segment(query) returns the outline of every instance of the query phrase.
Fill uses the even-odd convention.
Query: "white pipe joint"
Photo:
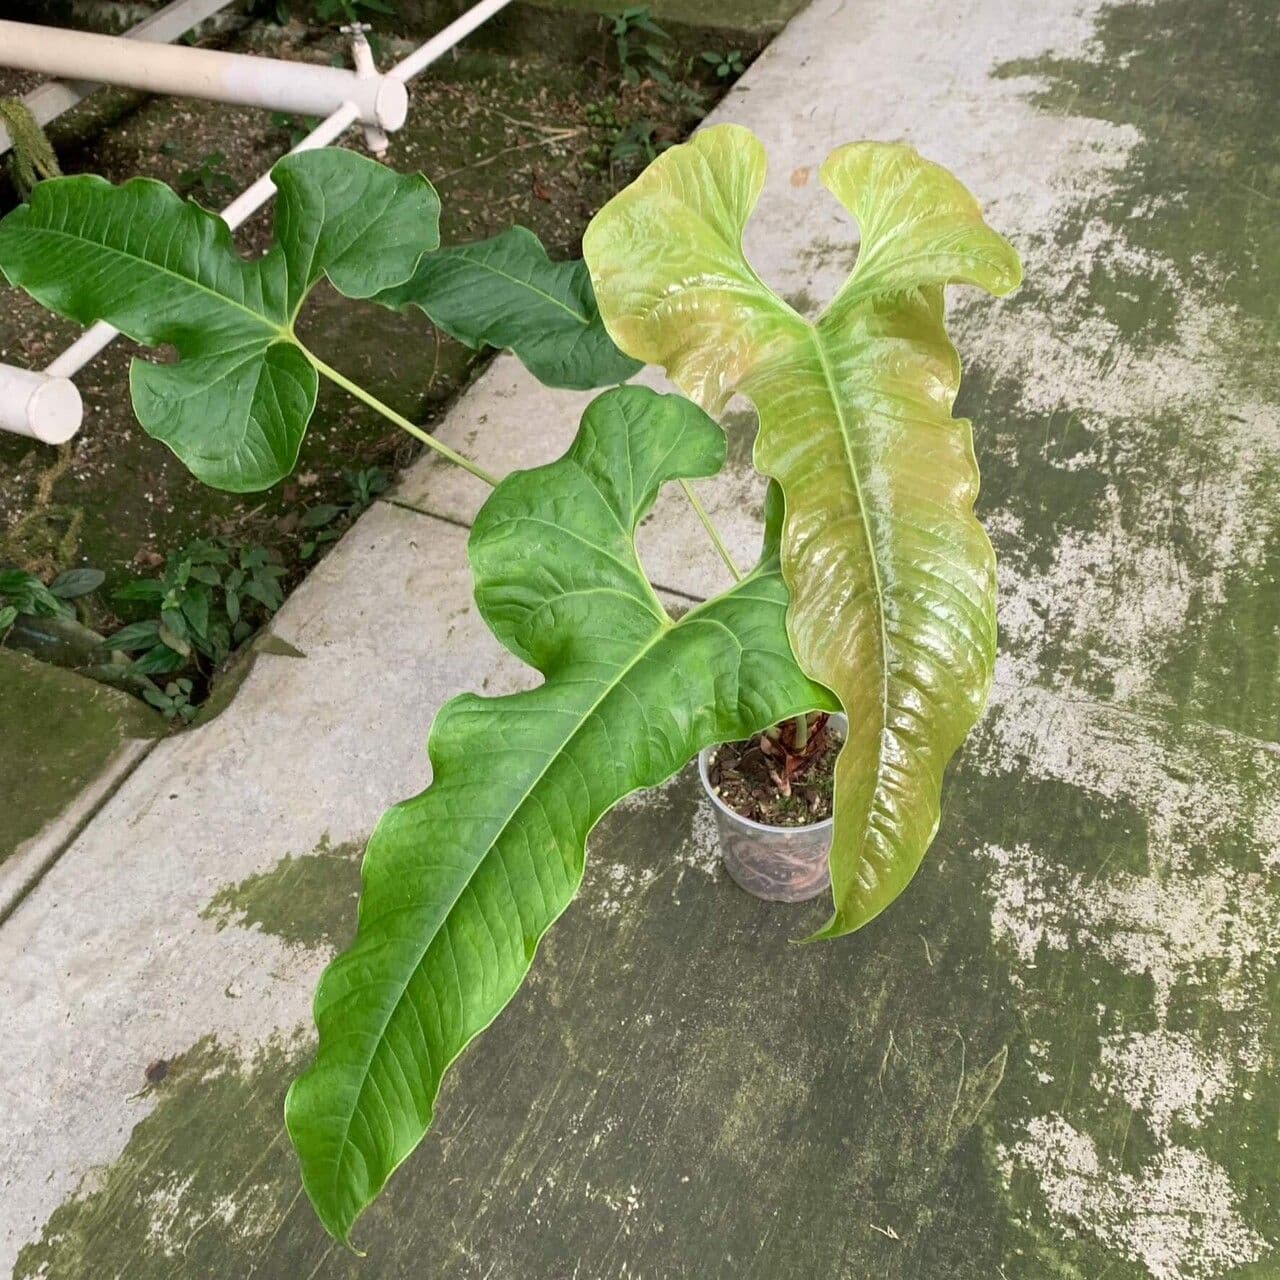
[[[70,439],[79,428],[82,416],[82,401],[76,385],[67,378],[0,364],[0,429],[53,445],[61,444]]]
[[[372,50],[366,35],[371,26],[364,23],[354,23],[340,27],[343,33],[351,36],[352,60],[356,74],[362,79],[375,78],[378,74]],[[386,133],[376,126],[365,124],[363,130],[367,149],[376,157],[383,157],[389,148],[389,140]]]
[[[403,81],[386,75],[363,75],[351,70],[199,48],[148,43],[117,37],[0,20],[0,65],[66,79],[95,81],[154,93],[255,106],[296,114],[326,117],[346,102],[355,106],[358,122],[392,132],[404,125],[409,99]]]

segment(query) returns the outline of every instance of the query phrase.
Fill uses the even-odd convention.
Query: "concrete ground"
[[[1280,862],[1277,465],[1280,437],[1272,350],[1277,279],[1275,47],[1266,0],[1040,0],[815,0],[782,34],[715,113],[763,135],[774,170],[748,245],[766,280],[807,311],[829,297],[854,255],[851,228],[813,177],[830,148],[853,137],[905,138],[958,172],[1025,256],[1027,285],[1006,302],[960,295],[951,308],[985,481],[981,509],[1001,560],[1001,664],[991,707],[951,772],[935,850],[898,905],[854,937],[821,947],[790,947],[823,910],[767,907],[738,892],[719,871],[709,817],[688,775],[621,808],[593,835],[584,892],[545,942],[528,986],[447,1080],[434,1129],[357,1231],[364,1261],[326,1239],[301,1195],[279,1115],[285,1087],[310,1052],[309,991],[353,919],[359,849],[383,806],[426,782],[425,732],[436,707],[458,689],[504,692],[527,680],[475,617],[462,569],[465,528],[480,495],[428,462],[366,515],[275,618],[274,635],[304,656],[263,655],[228,709],[208,726],[157,745],[0,929],[1,1144],[0,1263],[17,1277],[441,1277],[447,1280],[865,1280],[1270,1280],[1280,1267],[1275,1137],[1279,904],[1268,879]],[[567,442],[582,398],[538,389],[502,357],[450,413],[441,432],[495,469],[547,460]],[[666,590],[697,597],[720,581],[680,506],[669,502],[645,531],[647,561]],[[749,414],[730,419],[734,468],[701,490],[745,556],[759,493],[746,468]]]

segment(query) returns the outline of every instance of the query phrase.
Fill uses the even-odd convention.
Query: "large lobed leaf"
[[[627,380],[642,364],[618,351],[602,323],[583,261],[552,262],[535,233],[516,225],[492,239],[439,251],[423,259],[411,279],[379,295],[375,300],[389,307],[419,306],[435,324],[457,340],[475,349],[486,345],[511,349],[537,379],[548,386],[583,390]]]
[[[966,282],[1003,295],[1021,280],[1013,247],[984,223],[977,203],[951,174],[902,145],[857,143],[837,149],[822,166],[822,180],[860,224],[861,240],[855,271],[815,324],[804,320],[761,281],[744,256],[741,237],[765,178],[764,148],[748,130],[725,124],[665,153],[595,217],[583,242],[604,323],[624,352],[665,367],[675,383],[714,413],[737,391],[752,398],[760,415],[755,466],[780,483],[786,500],[781,566],[792,597],[787,628],[801,668],[837,694],[849,717],[849,735],[837,766],[832,864],[833,916],[818,936],[834,936],[864,925],[895,898],[913,875],[937,829],[944,767],[980,713],[990,687],[995,657],[995,566],[990,544],[972,513],[978,480],[969,422],[951,417],[961,369],[944,327],[943,287]]]
[[[567,906],[582,880],[586,837],[602,814],[630,792],[666,780],[704,745],[747,735],[788,716],[835,702],[801,673],[789,650],[785,629],[786,594],[772,538],[758,567],[733,589],[671,621],[635,557],[634,530],[666,480],[715,474],[725,458],[723,433],[699,408],[680,398],[624,386],[594,400],[566,457],[502,481],[478,515],[468,544],[479,610],[499,641],[546,676],[539,688],[498,699],[462,694],[441,709],[429,738],[432,786],[386,813],[367,847],[357,940],[326,970],[314,1002],[320,1041],[316,1062],[291,1088],[285,1111],[309,1196],[326,1227],[340,1239],[425,1132],[444,1070],[514,995],[543,933]]]
[[[292,332],[301,303],[323,274],[347,297],[368,298],[409,277],[422,254],[438,245],[439,202],[430,184],[421,175],[403,176],[349,151],[325,149],[284,157],[271,172],[278,191],[273,247],[254,262],[240,257],[222,220],[153,179],[133,179],[117,187],[88,174],[38,184],[29,203],[0,221],[0,271],[54,311],[86,324],[103,319],[143,345],[173,344],[180,357],[178,364],[132,363],[130,381],[135,411],[146,431],[169,446],[201,481],[240,493],[266,488],[292,470],[317,397],[318,372]]]

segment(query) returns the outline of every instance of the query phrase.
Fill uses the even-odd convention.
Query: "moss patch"
[[[0,862],[57,816],[102,769],[127,737],[154,737],[161,727],[158,717],[127,695],[59,668],[45,665],[20,653],[0,647],[0,724],[4,725],[0,765],[0,793],[8,799],[0,805]]]
[[[277,1040],[244,1061],[208,1036],[169,1064],[162,1080],[148,1084],[139,1066],[139,1081],[155,1108],[134,1127],[125,1151],[115,1163],[85,1179],[84,1187],[55,1211],[41,1240],[20,1251],[13,1280],[58,1276],[100,1280],[142,1280],[164,1276],[248,1276],[252,1258],[266,1246],[295,1193],[287,1175],[290,1157],[280,1121],[283,1085],[305,1058],[305,1049]],[[228,1258],[228,1242],[234,1242],[235,1252]]]
[[[1227,0],[1207,6],[1192,0],[1156,0],[1147,4],[1115,4],[1101,9],[1088,57],[1049,57],[1005,64],[998,75],[1039,77],[1045,85],[1031,100],[1048,112],[1102,119],[1138,130],[1139,141],[1111,189],[1075,209],[1059,228],[1059,244],[1076,244],[1092,218],[1123,226],[1130,240],[1176,268],[1177,276],[1136,266],[1127,272],[1103,271],[1086,281],[1086,293],[1133,341],[1166,339],[1178,309],[1178,287],[1191,286],[1223,298],[1275,341],[1280,273],[1280,112],[1274,87],[1280,80],[1280,44],[1275,39],[1275,10],[1263,0]],[[1262,382],[1268,379],[1266,367],[1253,364],[1249,371]]]
[[[232,924],[269,933],[296,947],[334,949],[350,935],[360,886],[360,862],[364,844],[357,842],[333,846],[326,837],[312,853],[298,857],[286,856],[272,869],[220,890],[200,915],[217,923],[219,928]]]
[[[1064,207],[1043,238],[1028,238],[1028,285],[1006,304],[964,303],[958,320],[960,349],[981,350],[985,323],[1000,330],[990,367],[972,360],[957,411],[973,415],[984,480],[981,508],[1001,562],[1001,698],[970,750],[982,773],[951,806],[979,805],[974,854],[988,872],[992,935],[1009,957],[1024,1039],[1012,1046],[988,1154],[1009,1202],[1004,1273],[1067,1278],[1270,1275],[1280,1228],[1280,1202],[1258,1134],[1278,1104],[1273,1074],[1280,909],[1268,876],[1278,813],[1276,633],[1280,620],[1273,379],[1267,380],[1280,269],[1275,220],[1261,218],[1280,176],[1272,15],[1260,0],[1240,0],[1199,10],[1175,0],[1103,7],[1085,54],[1008,63],[999,74],[1034,78],[1031,101],[1050,114],[1106,121],[1124,130],[1094,134],[1098,152],[1063,161]]]
[[[970,881],[972,862],[944,851],[887,927],[830,948],[798,948],[790,941],[821,921],[822,904],[789,912],[741,894],[716,868],[714,838],[690,770],[674,783],[624,803],[594,833],[582,897],[546,940],[525,989],[448,1077],[434,1129],[356,1231],[362,1261],[327,1239],[302,1195],[279,1113],[287,1084],[308,1056],[305,1042],[282,1036],[247,1057],[206,1037],[142,1095],[154,1108],[135,1126],[122,1156],[63,1204],[18,1261],[17,1280],[133,1280],[268,1276],[276,1280],[438,1277],[462,1280],[638,1275],[744,1280],[843,1274],[914,1280],[931,1272],[963,1280],[992,1280],[1002,1228],[1001,1205],[992,1196],[981,1134],[1003,1092],[1003,1064],[1016,1023],[978,915],[944,908]],[[238,887],[235,919],[258,917],[287,936],[316,935],[314,918],[300,931],[274,903],[300,859],[283,862],[268,893],[265,876]],[[351,921],[351,903],[333,895],[326,938]]]

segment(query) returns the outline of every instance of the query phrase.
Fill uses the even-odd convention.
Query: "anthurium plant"
[[[478,611],[501,644],[544,676],[538,688],[501,698],[463,693],[442,707],[429,736],[431,786],[385,813],[367,846],[356,941],[327,968],[315,997],[318,1055],[289,1092],[285,1115],[309,1196],[327,1230],[347,1242],[357,1218],[427,1131],[444,1071],[517,992],[543,935],[579,889],[590,830],[625,795],[668,779],[705,746],[748,736],[803,712],[844,710],[850,728],[837,765],[831,869],[834,911],[816,938],[847,934],[883,911],[913,875],[937,829],[943,769],[985,704],[995,656],[995,562],[972,508],[979,483],[968,422],[951,418],[960,367],[943,325],[943,287],[967,282],[1001,295],[1019,283],[1019,260],[954,176],[904,146],[856,142],[830,155],[821,178],[860,224],[856,268],[821,317],[809,323],[763,284],[742,253],[742,233],[765,179],[764,148],[746,129],[720,125],[667,152],[594,218],[584,238],[585,263],[554,263],[521,227],[478,245],[440,249],[433,188],[340,149],[291,156],[277,164],[275,244],[263,259],[245,261],[216,217],[150,180],[50,179],[0,225],[0,271],[47,306],[85,323],[104,318],[141,343],[174,345],[177,364],[134,363],[131,384],[138,419],[208,483],[239,491],[268,487],[294,467],[321,379],[333,382],[494,487],[472,528],[467,551]],[[591,403],[563,457],[497,481],[352,382],[299,342],[293,326],[309,292],[323,276],[346,296],[420,310],[461,342],[509,347],[548,384],[583,389],[621,382],[644,363],[661,364],[684,396],[614,385]],[[759,561],[723,593],[672,619],[639,564],[633,535],[663,485],[714,476],[725,462],[725,436],[713,417],[740,391],[760,412],[754,465],[770,481]]]

